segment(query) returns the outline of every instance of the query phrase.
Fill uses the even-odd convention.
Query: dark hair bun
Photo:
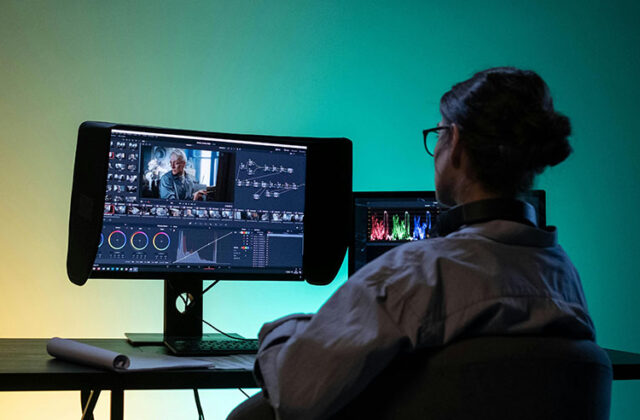
[[[534,117],[530,116],[525,122],[521,121],[515,123],[514,132],[520,137],[518,141],[513,141],[513,146],[519,149],[525,159],[522,165],[540,174],[547,166],[554,166],[562,162],[571,154],[572,150],[568,138],[571,133],[571,127],[569,119],[565,116],[554,111],[538,110],[538,115]]]
[[[539,167],[543,168],[546,166],[554,166],[564,161],[572,153],[572,148],[569,143],[568,138],[571,133],[571,125],[569,119],[565,116],[554,111],[553,114],[549,116],[547,129],[545,134],[541,139],[539,162]]]
[[[568,138],[571,133],[571,124],[567,117],[555,111],[548,87],[542,78],[533,71],[521,70],[511,67],[498,67],[477,73],[470,79],[457,84],[441,98],[441,112],[445,120],[459,124],[462,143],[469,153],[477,178],[489,189],[506,194],[513,194],[530,188],[535,174],[539,174],[548,166],[554,166],[565,160],[572,151]]]

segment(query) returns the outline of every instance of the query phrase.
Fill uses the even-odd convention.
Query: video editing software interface
[[[94,275],[104,271],[147,272],[170,272],[277,273],[302,274],[303,228],[307,150],[305,146],[121,130],[113,129],[111,135],[103,225],[98,251],[93,267]]]
[[[438,218],[440,214],[447,210],[435,200],[435,192],[400,192],[395,196],[391,193],[354,193],[354,232],[353,245],[350,250],[351,255],[350,275],[369,262],[393,248],[407,242],[432,238],[436,235]],[[545,226],[545,212],[544,193],[540,191],[532,191],[525,194],[522,199],[534,206],[538,217],[538,226]]]

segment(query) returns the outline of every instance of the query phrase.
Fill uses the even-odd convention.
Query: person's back
[[[459,338],[488,335],[532,335],[595,339],[593,324],[588,314],[578,274],[567,256],[558,244],[555,228],[537,227],[527,214],[504,210],[448,223],[451,232],[444,232],[441,238],[420,241],[395,248],[360,269],[313,315],[292,315],[264,325],[259,334],[261,344],[256,363],[256,376],[270,405],[281,419],[324,418],[336,412],[360,392],[400,353],[445,344]],[[510,68],[495,68],[478,73],[468,80],[456,85],[442,97],[440,105],[442,120],[438,126],[423,132],[425,148],[434,159],[437,199],[446,206],[454,206],[447,214],[472,214],[478,208],[520,208],[518,194],[530,188],[535,175],[567,158],[571,151],[567,138],[571,130],[568,118],[554,111],[547,85],[536,73]]]
[[[403,246],[395,253],[375,261],[358,273],[367,284],[378,285],[381,297],[387,288],[403,289],[403,297],[396,306],[401,305],[403,311],[415,312],[419,323],[414,327],[417,332],[416,343],[418,347],[440,346],[462,338],[484,335],[518,334],[560,336],[581,339],[594,339],[594,328],[588,312],[578,273],[558,243],[555,229],[544,230],[511,221],[495,220],[488,222],[466,226],[442,238],[416,242]]]

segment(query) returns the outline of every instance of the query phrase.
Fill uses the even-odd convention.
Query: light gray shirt
[[[557,241],[555,227],[544,230],[509,221],[496,220],[463,228],[445,237],[414,242],[394,248],[362,268],[344,283],[314,315],[292,315],[264,325],[259,333],[261,343],[256,362],[256,377],[280,420],[324,418],[336,412],[355,396],[401,352],[422,348],[439,346],[464,337],[518,334],[559,336],[595,340],[595,330],[589,315],[578,273]]]
[[[185,172],[179,175],[174,175],[170,170],[160,178],[159,193],[160,191],[160,198],[175,200],[193,200],[193,196],[196,191],[194,187],[195,179]]]

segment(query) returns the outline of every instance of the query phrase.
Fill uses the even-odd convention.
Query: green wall
[[[526,2],[468,1],[167,1],[1,1],[0,6],[0,232],[0,297],[0,337],[119,337],[125,331],[160,331],[162,285],[158,282],[93,280],[79,289],[66,279],[65,266],[68,208],[77,125],[85,119],[202,130],[269,134],[349,137],[354,143],[354,190],[433,189],[433,164],[422,148],[420,130],[437,124],[439,98],[451,85],[488,66],[511,65],[537,70],[549,83],[558,109],[572,118],[574,153],[567,162],[541,176],[538,186],[548,191],[548,221],[559,227],[559,238],[581,273],[601,346],[640,352],[637,263],[640,252],[635,236],[640,230],[640,190],[638,109],[640,62],[639,2],[610,2],[546,1]],[[222,283],[206,296],[205,317],[221,328],[254,336],[262,322],[295,311],[313,311],[347,278],[344,268],[331,286],[321,288],[297,283]],[[80,412],[76,393],[0,393],[0,418],[41,418],[44,409],[51,418],[70,418]],[[127,392],[126,409],[129,418],[195,417],[195,406],[188,391],[154,392]],[[633,419],[640,413],[640,381],[614,382],[612,419]],[[244,397],[237,391],[205,391],[203,404],[208,418],[221,418]],[[98,413],[106,418],[108,397],[99,402]]]

